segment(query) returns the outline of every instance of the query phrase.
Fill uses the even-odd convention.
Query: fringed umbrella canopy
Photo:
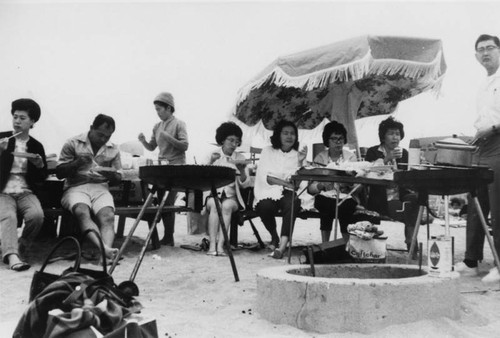
[[[314,129],[325,119],[338,121],[344,124],[348,131],[348,142],[357,146],[357,140],[354,122],[356,118],[393,113],[398,102],[428,90],[439,91],[443,75],[446,70],[441,40],[407,37],[373,36],[363,36],[278,58],[239,91],[234,117],[248,126],[254,126],[261,120],[266,129],[272,129],[277,121],[284,119],[294,121],[300,129]]]

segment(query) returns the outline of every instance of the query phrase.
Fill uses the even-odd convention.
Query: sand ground
[[[286,325],[273,324],[264,319],[254,310],[256,298],[256,273],[262,268],[287,264],[287,260],[277,260],[267,257],[268,250],[251,251],[246,249],[233,252],[240,281],[236,283],[228,257],[208,257],[203,251],[199,252],[179,248],[181,244],[198,244],[207,235],[189,235],[186,215],[178,215],[176,224],[175,247],[163,247],[154,251],[148,250],[141,265],[135,281],[140,290],[139,300],[144,304],[143,316],[156,319],[159,337],[361,337],[366,335],[354,333],[319,334],[305,331]],[[462,277],[460,281],[461,299],[461,318],[456,321],[444,318],[390,326],[371,336],[381,337],[498,337],[500,333],[500,284],[483,284],[478,277]],[[39,270],[44,258],[55,241],[36,244],[29,257],[34,266],[26,272],[12,272],[4,265],[0,270],[0,299],[2,305],[0,309],[0,337],[10,337],[19,318],[27,306],[29,288],[34,270]],[[125,258],[112,274],[118,284],[129,278],[147,233],[146,223],[141,222],[126,251]],[[320,242],[319,224],[317,219],[297,221],[294,237],[292,264],[298,264],[300,255],[299,246]],[[403,224],[388,222],[380,225],[388,236],[388,249],[404,249]],[[465,244],[465,228],[450,228],[451,235],[455,237],[455,263],[463,259]],[[255,238],[249,224],[239,227],[239,242],[244,243],[256,243]],[[406,257],[403,252],[388,250],[387,263],[405,263]],[[480,265],[481,277],[492,267],[492,256],[487,245],[485,251],[485,261]],[[60,272],[72,263],[65,261],[60,261],[50,265],[49,271]],[[433,235],[444,235],[444,227],[432,224],[429,232]],[[256,224],[264,241],[270,240],[266,230],[257,219]],[[426,226],[421,226],[418,240],[426,243],[427,233]],[[127,221],[126,235],[134,220]],[[115,244],[119,247],[124,239],[118,239]]]

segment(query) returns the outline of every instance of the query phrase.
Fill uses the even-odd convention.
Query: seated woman
[[[241,128],[233,122],[224,122],[217,128],[215,137],[217,144],[221,146],[219,150],[213,152],[207,162],[211,165],[217,165],[235,168],[239,174],[235,182],[222,188],[218,189],[219,199],[221,206],[224,224],[229,229],[232,214],[239,209],[238,200],[239,186],[246,187],[250,185],[250,178],[245,171],[245,157],[241,153],[235,152],[236,148],[241,144],[242,134]],[[215,202],[213,196],[208,198],[206,205],[206,210],[209,214],[208,223],[208,229],[210,240],[210,245],[207,255],[218,256],[225,256],[224,247],[224,237],[221,228]]]
[[[290,228],[294,225],[291,220],[292,202],[292,190],[291,184],[287,189],[283,185],[269,184],[273,181],[268,179],[268,174],[286,181],[292,175],[301,167],[307,153],[307,147],[298,152],[298,130],[294,123],[289,121],[281,121],[275,126],[271,139],[271,146],[266,147],[262,150],[256,174],[254,192],[254,204],[256,212],[260,217],[264,225],[271,235],[271,243],[269,247],[273,251],[270,256],[277,259],[281,259],[288,243]],[[281,243],[278,236],[275,216],[278,212],[278,209],[282,211]],[[299,210],[300,204],[298,198],[294,202],[295,207],[294,214],[295,216]]]
[[[366,161],[379,163],[382,165],[390,165],[397,169],[406,170],[408,161],[408,150],[399,147],[399,143],[404,137],[404,128],[402,123],[390,117],[380,122],[378,132],[381,143],[368,149],[365,158]],[[388,215],[388,202],[399,199],[404,205],[405,242],[409,251],[412,237],[415,227],[416,220],[418,216],[418,206],[416,194],[406,189],[381,187],[377,186],[371,186],[367,203],[367,208],[378,212],[382,214]],[[415,256],[416,251],[411,254]]]
[[[16,271],[28,270],[31,266],[21,260],[19,251],[26,249],[29,243],[34,240],[40,230],[43,223],[44,215],[40,202],[34,194],[34,184],[45,180],[47,176],[47,167],[45,153],[42,144],[29,135],[30,130],[39,119],[41,114],[39,105],[31,99],[19,99],[12,102],[12,107],[11,111],[14,131],[0,132],[0,234],[3,262],[9,264],[10,269]],[[17,230],[18,226],[18,214],[24,219],[25,226],[18,244]]]
[[[336,201],[337,191],[341,191],[339,195],[341,199],[347,197],[343,191],[346,187],[349,191],[349,187],[327,182],[312,182],[308,188],[308,192],[315,196],[314,206],[320,212],[320,226],[322,242],[329,242],[333,222],[335,218]],[[322,134],[323,144],[328,148],[317,155],[313,161],[322,165],[337,164],[344,162],[352,162],[357,160],[355,154],[349,150],[344,148],[347,138],[347,131],[343,125],[333,120],[325,126]],[[351,222],[352,216],[356,209],[358,203],[352,198],[347,198],[338,208],[338,218],[343,238],[348,240],[347,227]]]

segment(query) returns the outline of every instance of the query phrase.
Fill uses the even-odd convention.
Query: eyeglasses
[[[482,47],[477,49],[476,52],[482,54],[487,51],[488,52],[494,51],[493,50],[498,48],[497,46],[489,45],[490,46]]]
[[[241,141],[239,141],[241,140],[237,138],[233,138],[229,137],[224,140],[226,141],[233,144],[239,145]]]
[[[344,142],[344,138],[342,137],[330,137],[329,140],[334,142],[335,143],[340,143]]]

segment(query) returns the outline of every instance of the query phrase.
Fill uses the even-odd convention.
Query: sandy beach
[[[264,319],[255,311],[256,291],[256,273],[262,268],[286,264],[286,260],[277,260],[267,257],[268,250],[251,251],[246,249],[235,251],[234,255],[240,281],[235,282],[228,257],[217,257],[207,256],[204,251],[197,252],[180,248],[182,244],[198,244],[206,235],[188,235],[186,215],[177,215],[175,247],[163,247],[154,251],[148,250],[135,280],[140,290],[139,300],[144,304],[143,316],[156,319],[159,337],[360,337],[367,336],[357,333],[341,333],[321,334],[303,331],[291,326],[273,324]],[[483,284],[478,277],[462,277],[460,281],[461,301],[461,318],[455,321],[445,318],[439,318],[388,327],[371,336],[379,337],[498,337],[500,330],[500,285]],[[0,272],[1,289],[0,294],[2,305],[0,310],[1,324],[0,337],[10,337],[22,313],[27,306],[29,288],[34,271],[39,269],[43,260],[54,241],[36,244],[35,249],[30,255],[31,269],[25,272],[12,272],[4,265]],[[125,257],[112,275],[117,283],[129,279],[147,232],[146,223],[141,222],[125,253]],[[318,220],[298,220],[295,230],[292,264],[299,264],[299,247],[321,241]],[[380,226],[388,236],[388,249],[404,249],[403,227],[402,223],[386,222]],[[449,229],[455,240],[455,263],[463,259],[465,244],[465,227]],[[239,228],[239,243],[256,243],[249,224]],[[404,263],[407,257],[401,252],[388,250],[387,263]],[[492,254],[486,245],[485,260],[480,266],[481,277],[492,267]],[[66,260],[50,264],[48,271],[59,272],[72,264]],[[256,225],[264,241],[271,240],[260,221],[256,220]],[[436,235],[444,234],[444,226],[431,225],[431,234]],[[421,226],[418,240],[424,242],[427,236],[426,226]],[[127,223],[126,235],[133,222],[131,218]],[[117,239],[115,245],[120,246],[124,239]]]

